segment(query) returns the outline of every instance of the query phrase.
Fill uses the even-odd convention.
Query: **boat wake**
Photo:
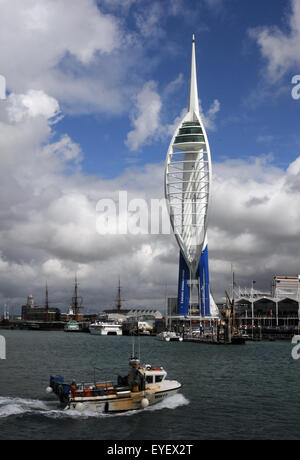
[[[38,415],[56,419],[65,418],[78,418],[82,419],[132,416],[133,415],[148,412],[152,412],[166,409],[173,410],[189,404],[189,401],[181,394],[177,394],[166,399],[154,406],[151,406],[146,409],[126,412],[119,414],[106,414],[100,413],[90,410],[76,411],[78,410],[70,410],[64,411],[60,409],[57,409],[57,403],[55,402],[28,399],[5,397],[0,397],[0,420],[14,416],[34,415]]]
[[[16,415],[23,415],[29,413],[33,413],[45,411],[48,409],[45,402],[37,400],[17,398],[4,397],[0,397],[0,419],[1,419]]]
[[[166,399],[165,399],[156,405],[148,407],[146,410],[149,411],[155,411],[163,409],[171,409],[173,410],[179,408],[177,407],[185,406],[189,404],[189,400],[185,398],[186,397],[182,394],[177,394],[175,395],[170,397]]]

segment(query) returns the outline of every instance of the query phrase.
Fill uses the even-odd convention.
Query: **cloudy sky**
[[[0,0],[0,72],[7,80],[7,99],[0,104],[0,308],[7,302],[17,311],[28,295],[33,294],[39,304],[43,302],[45,281],[49,286],[51,303],[66,309],[72,295],[74,275],[77,271],[87,311],[98,311],[113,305],[120,274],[126,306],[151,306],[163,309],[165,293],[176,296],[178,269],[178,250],[173,235],[99,235],[96,230],[96,206],[99,199],[118,198],[119,191],[128,191],[130,198],[163,198],[164,163],[168,146],[176,123],[187,105],[192,33],[196,34],[199,95],[201,110],[207,127],[212,152],[214,181],[209,230],[209,243],[212,290],[217,300],[221,299],[230,282],[231,263],[237,266],[237,283],[249,287],[254,279],[258,289],[269,289],[272,274],[298,274],[300,270],[300,205],[300,101],[292,98],[292,78],[300,73],[300,0],[273,0],[271,9],[269,0],[74,0]]]

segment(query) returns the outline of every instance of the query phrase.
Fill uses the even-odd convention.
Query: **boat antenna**
[[[139,348],[139,362],[141,359],[141,351],[140,340],[140,336],[138,336],[139,338],[138,342]]]
[[[76,318],[78,314],[78,287],[77,272],[75,275],[75,280],[74,295],[73,299],[74,311]]]
[[[135,348],[134,337],[132,334],[132,358],[136,357],[135,356]]]
[[[138,358],[140,361],[140,341],[139,326],[138,314],[137,312],[136,321],[136,333],[138,338],[139,354]]]
[[[94,384],[96,387],[96,371],[101,371],[102,373],[103,369],[101,368],[97,368],[99,367],[94,366]]]

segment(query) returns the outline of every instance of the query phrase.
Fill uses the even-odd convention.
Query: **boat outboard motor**
[[[50,386],[53,390],[56,395],[58,390],[59,385],[62,385],[64,382],[64,378],[60,376],[51,376],[50,379]]]
[[[64,384],[64,378],[60,376],[56,376],[56,377],[51,376],[50,379],[50,388],[52,388],[54,393],[58,396],[61,403],[64,404],[68,402],[69,398],[69,394],[71,390],[70,386],[66,384]]]

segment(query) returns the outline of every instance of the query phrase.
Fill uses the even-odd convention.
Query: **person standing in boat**
[[[143,377],[140,372],[138,368],[140,366],[135,363],[131,365],[131,368],[128,374],[128,386],[134,391],[142,391],[144,385],[143,384]]]

